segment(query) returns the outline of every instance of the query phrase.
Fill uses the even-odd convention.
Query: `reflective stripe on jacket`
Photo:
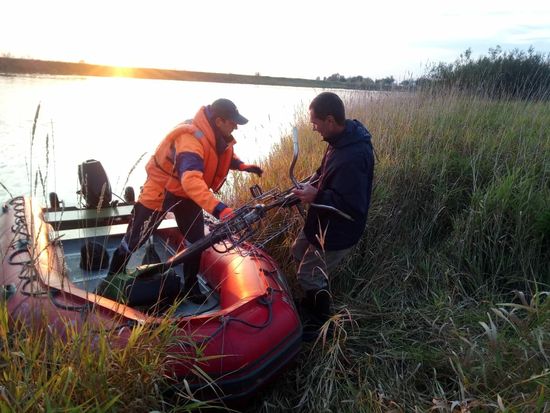
[[[174,158],[171,154],[174,141],[178,135],[185,133],[195,134],[198,130],[189,120],[176,126],[160,143],[146,165],[147,178],[141,190],[138,201],[149,209],[156,210],[161,210],[164,198],[164,193],[167,182],[170,176],[174,174]]]

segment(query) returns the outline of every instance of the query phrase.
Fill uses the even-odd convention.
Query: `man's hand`
[[[294,188],[291,192],[304,203],[312,203],[316,197],[316,196],[318,192],[317,188],[308,183],[306,183],[300,188]]]
[[[228,220],[233,217],[233,209],[229,207],[226,207],[220,212],[219,217],[220,220],[224,221]]]
[[[256,165],[252,165],[243,163],[239,166],[239,170],[242,171],[247,171],[245,172],[253,173],[261,177],[263,173],[263,169],[260,167]]]

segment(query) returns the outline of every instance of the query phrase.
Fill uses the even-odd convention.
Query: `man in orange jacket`
[[[192,243],[204,236],[204,227],[203,210],[220,219],[224,219],[232,214],[232,209],[216,198],[213,192],[217,192],[223,184],[230,169],[244,171],[262,176],[263,170],[258,166],[243,163],[235,154],[233,148],[235,141],[231,133],[241,125],[247,124],[248,120],[239,113],[234,103],[227,99],[218,99],[211,104],[200,108],[193,119],[178,125],[160,143],[146,166],[147,178],[134,209],[126,234],[119,247],[115,250],[110,264],[109,275],[124,272],[132,253],[142,246],[158,226],[168,211],[173,212],[179,229],[187,240]],[[205,300],[196,280],[200,265],[200,254],[184,264],[185,286],[183,291],[192,302],[199,303]]]

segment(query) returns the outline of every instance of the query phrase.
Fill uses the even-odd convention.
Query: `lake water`
[[[199,108],[221,97],[232,99],[249,122],[234,132],[237,143],[235,151],[244,162],[254,162],[267,156],[273,144],[279,141],[282,135],[289,133],[297,115],[306,113],[310,101],[322,89],[271,86],[118,78],[55,76],[0,76],[0,201],[8,200],[10,192],[13,196],[38,192],[37,197],[55,191],[67,205],[75,205],[78,199],[76,192],[79,188],[77,171],[78,165],[88,159],[100,160],[107,172],[114,193],[122,194],[125,186],[132,185],[137,193],[145,178],[144,166],[161,139],[179,122],[193,117]],[[36,130],[32,139],[33,120],[39,104],[40,108]],[[35,185],[37,178],[46,181],[44,185]]]

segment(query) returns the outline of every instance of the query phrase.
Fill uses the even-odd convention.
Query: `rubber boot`
[[[303,302],[305,306],[312,305],[311,310],[304,321],[303,333],[302,337],[303,341],[308,342],[315,340],[318,336],[321,328],[331,315],[331,297],[329,292],[326,288],[319,290],[312,290],[306,291],[306,295]]]
[[[189,261],[184,264],[184,286],[180,295],[181,297],[185,298],[195,304],[202,304],[207,301],[206,295],[201,292],[199,283],[197,275],[199,271],[200,265],[200,254],[199,256]]]
[[[315,305],[314,294],[310,293],[311,294],[306,293],[300,302],[298,308],[301,320],[304,325],[308,324],[314,316],[315,309]]]
[[[108,276],[116,274],[125,273],[126,271],[126,266],[130,259],[131,255],[126,252],[120,250],[118,247],[114,252],[111,260],[108,272]]]
[[[146,247],[145,253],[142,260],[141,264],[144,265],[156,264],[161,262],[161,259],[156,250],[153,243],[148,243]]]

